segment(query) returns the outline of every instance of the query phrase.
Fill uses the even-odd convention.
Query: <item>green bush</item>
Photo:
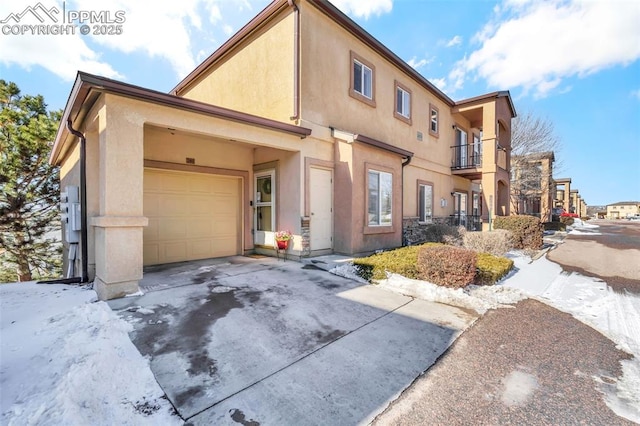
[[[539,218],[533,216],[523,215],[516,215],[512,216],[496,216],[493,223],[495,229],[507,229],[513,233],[513,243],[515,248],[520,249],[529,249],[538,250],[542,246],[543,240],[543,234],[542,225]]]
[[[558,231],[566,231],[566,224],[562,222],[558,221],[555,221],[551,222],[547,222],[543,223],[543,229],[545,230]]]
[[[488,253],[478,253],[476,264],[476,273],[474,283],[482,285],[490,285],[494,284],[508,273],[513,268],[514,262],[510,259],[494,256]]]
[[[419,278],[436,284],[448,287],[463,287],[473,282],[476,272],[476,254],[474,251],[452,246],[442,245],[432,245],[430,246],[421,246],[417,258],[417,269],[419,272]]]
[[[490,232],[466,232],[463,236],[463,247],[478,252],[484,252],[499,256],[504,254],[513,248],[513,236],[511,231],[501,229],[497,229]]]
[[[565,224],[565,227],[573,225],[574,221],[574,218],[567,216],[561,216],[560,219],[561,223]]]
[[[418,251],[420,250],[421,245],[415,245],[396,249],[375,254],[368,257],[355,259],[353,263],[358,274],[364,279],[368,281],[386,279],[386,272],[395,273],[402,275],[408,278],[418,279],[418,272],[416,267]]]

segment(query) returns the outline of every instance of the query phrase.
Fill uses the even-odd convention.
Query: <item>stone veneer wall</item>
[[[416,245],[427,241],[427,231],[429,227],[435,224],[448,224],[449,217],[434,217],[432,223],[420,223],[417,217],[403,218],[403,245]]]

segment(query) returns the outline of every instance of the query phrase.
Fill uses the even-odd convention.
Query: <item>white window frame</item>
[[[371,100],[373,99],[373,70],[368,66],[357,59],[354,58],[353,63],[354,69],[353,74],[354,72],[353,90],[357,93]],[[360,91],[356,85],[356,73],[355,66],[356,64],[361,67],[360,74]],[[367,82],[367,72],[369,77]],[[367,87],[368,89],[368,95],[367,92]]]
[[[429,130],[430,134],[434,136],[438,136],[439,134],[439,109],[433,105],[430,105],[430,119]]]
[[[418,196],[418,214],[420,223],[433,223],[433,210],[434,206],[433,191],[433,184],[429,183],[419,183]],[[427,201],[430,205],[430,213],[427,217]],[[426,190],[428,188],[431,190],[427,197]]]
[[[411,114],[411,93],[402,87],[398,85],[396,87],[396,113],[405,118],[410,120]]]
[[[372,169],[368,169],[367,174],[367,225],[371,227],[387,227],[392,226],[393,222],[393,174],[388,172]],[[389,200],[388,220],[382,219],[388,213],[383,208],[383,197],[385,197],[383,185],[383,179],[388,179],[388,188],[389,192],[388,196]],[[372,182],[376,182],[377,186],[376,203],[376,210],[373,214],[371,208],[371,202]],[[372,213],[378,220],[371,220]]]

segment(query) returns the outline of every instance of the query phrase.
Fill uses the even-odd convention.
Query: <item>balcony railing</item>
[[[453,156],[452,157],[452,169],[462,169],[477,168],[482,166],[482,162],[481,145],[469,144],[457,145],[451,147]]]

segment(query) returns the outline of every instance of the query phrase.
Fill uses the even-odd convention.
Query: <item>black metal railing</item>
[[[482,165],[481,145],[467,144],[465,145],[459,145],[451,146],[452,152],[452,169],[464,169],[481,167]]]
[[[448,226],[463,226],[469,231],[482,231],[482,221],[480,216],[476,216],[463,214],[456,214],[448,216]]]

